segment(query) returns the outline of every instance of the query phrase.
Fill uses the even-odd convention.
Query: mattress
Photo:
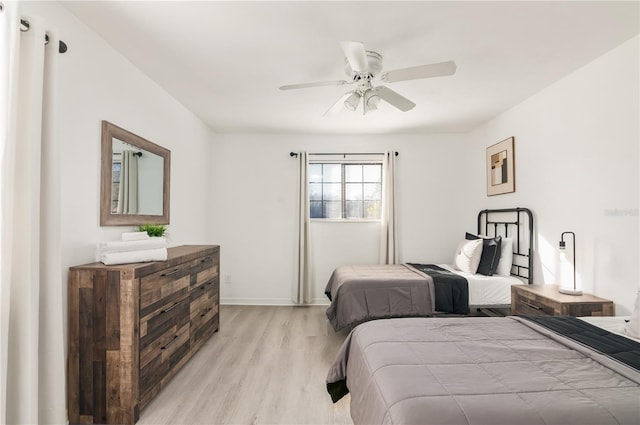
[[[497,275],[487,276],[479,274],[471,274],[456,270],[451,265],[443,264],[439,264],[439,266],[462,276],[467,279],[469,288],[469,305],[472,307],[507,306],[511,304],[511,285],[527,284],[520,279],[514,276],[509,276]]]

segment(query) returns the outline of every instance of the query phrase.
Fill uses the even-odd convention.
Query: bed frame
[[[530,209],[517,207],[518,208],[496,209],[486,209],[479,212],[477,220],[477,225],[478,233],[483,235],[490,236],[514,237],[513,252],[513,263],[511,275],[516,276],[525,280],[529,284],[533,284],[533,247],[534,239],[533,235],[534,227],[533,215]]]

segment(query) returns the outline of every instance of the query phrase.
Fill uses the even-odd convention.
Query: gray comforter
[[[640,376],[639,372],[535,324],[516,317],[490,318],[471,318],[414,318],[372,321],[358,326],[348,336],[328,374],[328,386],[345,383],[351,395],[351,415],[355,424],[419,424],[423,425],[470,424],[514,424],[569,425],[640,424]]]
[[[394,265],[356,265],[342,266],[335,269],[325,289],[325,293],[332,301],[326,313],[329,320],[336,331],[376,318],[404,317],[413,316],[428,316],[434,313],[434,290],[433,281],[431,277],[407,265],[401,264]],[[348,281],[349,285],[341,286]]]

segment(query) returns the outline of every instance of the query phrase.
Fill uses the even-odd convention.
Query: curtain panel
[[[394,151],[385,152],[383,163],[383,208],[381,220],[380,251],[380,264],[396,264],[399,262],[397,236],[396,213],[396,167],[397,157]]]
[[[20,2],[4,2],[0,15],[0,168],[0,197],[2,204],[0,219],[0,298],[2,303],[0,345],[1,368],[0,421],[12,424],[65,423],[65,375],[63,311],[63,293],[60,245],[59,147],[57,143],[56,106],[58,39],[54,31],[46,31],[50,43],[45,45],[45,23],[41,18],[20,16]],[[21,31],[21,19],[29,22],[28,30]]]
[[[297,231],[298,235],[298,257],[297,261],[298,269],[297,280],[294,290],[292,301],[296,304],[312,304],[312,293],[310,233],[309,196],[308,173],[309,160],[307,152],[302,151],[298,155],[298,166],[299,170],[298,177],[298,200],[297,221],[298,227]]]
[[[133,150],[123,150],[122,155],[121,174],[119,186],[118,207],[118,213],[123,214],[138,214],[138,157]]]

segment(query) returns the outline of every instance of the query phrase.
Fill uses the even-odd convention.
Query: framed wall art
[[[487,195],[489,196],[507,193],[515,192],[514,143],[514,137],[510,137],[487,148],[486,152],[487,170]]]

